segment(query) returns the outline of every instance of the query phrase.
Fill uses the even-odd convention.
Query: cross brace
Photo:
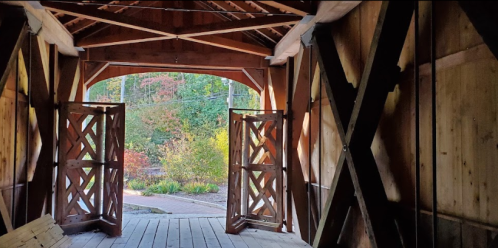
[[[401,241],[395,225],[394,219],[389,210],[387,197],[382,182],[374,157],[370,148],[389,92],[396,77],[397,64],[409,26],[413,10],[413,2],[403,2],[389,1],[382,4],[370,51],[357,93],[347,81],[331,34],[329,26],[317,24],[313,36],[313,41],[326,91],[343,146],[324,211],[313,243],[314,247],[332,247],[337,246],[338,239],[351,202],[351,198],[356,196],[372,247],[401,247]]]

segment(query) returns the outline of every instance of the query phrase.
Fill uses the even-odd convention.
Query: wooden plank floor
[[[71,235],[72,243],[71,248],[85,248],[89,247],[106,248],[113,248],[117,247],[130,248],[154,248],[158,247],[187,248],[209,248],[213,247],[220,248],[274,248],[286,248],[311,247],[294,234],[288,233],[277,233],[254,229],[246,229],[237,235],[225,234],[225,218],[199,218],[177,219],[142,219],[136,218],[124,221],[123,226],[123,236],[111,238],[100,232],[89,232],[76,235]]]

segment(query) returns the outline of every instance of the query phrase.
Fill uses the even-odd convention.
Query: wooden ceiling
[[[273,55],[273,50],[279,41],[306,15],[316,8],[316,2],[308,1],[180,1],[40,1],[42,5],[52,13],[74,38],[75,46],[86,49],[80,56],[84,61],[106,61],[112,64],[123,65],[172,66],[194,68],[216,68],[233,69],[266,67],[269,62],[263,58]]]

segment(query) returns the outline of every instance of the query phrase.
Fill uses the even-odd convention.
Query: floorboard
[[[168,234],[169,223],[169,219],[161,219],[159,222],[156,232],[155,239],[154,238],[153,248],[162,248],[166,247]]]
[[[153,246],[154,241],[156,233],[157,228],[159,223],[159,220],[155,219],[153,219],[149,221],[147,228],[140,242],[139,247],[140,248],[152,248]]]
[[[208,218],[208,220],[222,248],[233,248],[235,247],[228,236],[229,235],[225,233],[225,231],[216,218]]]
[[[169,225],[167,241],[167,247],[172,247],[176,248],[179,247],[180,243],[179,236],[179,219],[171,219]]]
[[[225,218],[219,218],[159,219],[149,219],[133,218],[123,223],[123,231],[121,237],[107,237],[103,232],[88,232],[76,235],[70,235],[72,243],[70,247],[79,248],[93,247],[102,248],[163,248],[167,247],[176,248],[182,247],[189,248],[302,248],[307,248],[311,247],[293,233],[278,233],[255,229],[246,229],[237,235],[225,234]]]
[[[199,220],[198,218],[193,218],[189,219],[192,237],[193,247],[196,248],[206,248],[206,242],[203,235]]]
[[[199,222],[203,233],[206,244],[208,248],[221,248],[221,246],[218,241],[218,239],[215,234],[207,218],[199,218]]]
[[[128,241],[125,246],[125,248],[138,248],[140,242],[144,234],[146,229],[149,222],[149,220],[147,219],[141,219],[135,229],[131,235],[129,240]]]

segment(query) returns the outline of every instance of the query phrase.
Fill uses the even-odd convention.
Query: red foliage
[[[159,90],[153,97],[154,102],[162,102],[170,100],[173,98],[174,94],[177,90],[178,85],[183,83],[186,81],[182,80],[177,80],[171,77],[167,74],[160,74],[159,76],[147,78],[143,79],[140,86],[142,88],[148,85],[151,85],[158,82],[160,83],[160,88]],[[139,76],[143,77],[145,76],[141,75]]]
[[[142,152],[137,152],[129,149],[125,149],[124,158],[124,171],[125,177],[127,177],[130,179],[137,178],[141,178],[145,176],[143,169],[144,168],[150,167],[150,163],[148,157]]]

